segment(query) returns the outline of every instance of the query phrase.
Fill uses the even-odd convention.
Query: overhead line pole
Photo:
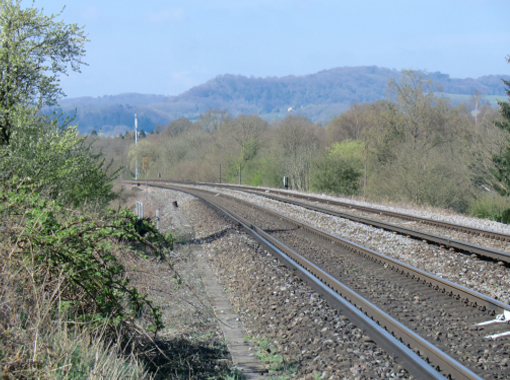
[[[138,159],[137,154],[138,154],[137,150],[138,136],[138,129],[137,114],[135,114],[135,167],[136,165],[135,172],[135,177],[136,181],[138,178]]]

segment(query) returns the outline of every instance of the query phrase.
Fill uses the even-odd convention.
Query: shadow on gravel
[[[232,372],[231,358],[227,347],[218,340],[201,341],[191,340],[184,338],[177,338],[169,341],[158,340],[156,343],[158,347],[154,345],[145,348],[145,352],[140,356],[147,368],[155,380],[170,379],[224,379],[228,377],[230,379],[243,379],[240,375]]]
[[[270,234],[274,233],[277,233],[293,231],[299,230],[302,227],[293,227],[295,228],[280,229],[271,230],[269,229],[263,231]]]
[[[197,245],[210,243],[221,238],[225,236],[229,233],[239,231],[234,228],[228,228],[223,230],[203,238],[197,239],[187,239],[182,236],[178,237],[174,243],[175,246],[182,245],[180,246],[187,245]],[[296,230],[301,227],[294,227],[296,228],[287,229],[269,230],[265,230],[265,232],[270,233],[286,232]]]

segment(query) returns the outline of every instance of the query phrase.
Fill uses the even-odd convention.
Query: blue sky
[[[86,45],[88,66],[82,68],[82,73],[62,78],[61,84],[68,97],[113,95],[128,92],[170,95],[176,95],[217,76],[228,73],[259,77],[309,74],[336,67],[373,65],[390,68],[440,71],[456,78],[476,77],[493,74],[510,74],[510,65],[504,60],[510,53],[510,1],[505,0],[219,0],[35,0],[34,5],[48,14],[57,12],[66,5],[60,19],[83,26],[90,40]],[[30,0],[22,0],[25,6],[32,5]]]

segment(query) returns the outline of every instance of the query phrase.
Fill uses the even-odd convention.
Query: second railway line
[[[419,316],[420,313],[425,313],[431,310],[431,304],[442,307],[447,304],[440,297],[450,297],[437,295],[434,289],[429,295],[427,291],[418,295],[414,294],[413,280],[406,286],[400,288],[410,293],[406,295],[399,294],[402,299],[409,298],[410,305],[399,304],[395,306],[388,306],[389,302],[387,296],[397,294],[399,291],[390,285],[383,286],[379,297],[375,289],[381,288],[381,278],[377,278],[378,272],[376,268],[369,269],[370,265],[366,263],[360,264],[352,262],[345,266],[346,258],[330,262],[332,256],[326,252],[330,248],[325,248],[318,240],[305,235],[300,238],[290,238],[287,243],[299,246],[306,251],[314,261],[322,263],[346,281],[351,282],[367,295],[371,294],[376,299],[380,298],[379,303],[387,306],[391,309],[400,309],[395,313],[405,315],[414,311],[418,314],[411,316],[411,325],[415,324],[415,328],[428,326],[429,334],[435,334],[433,339],[437,341],[452,339],[457,342],[449,345],[453,356],[459,356],[462,351],[471,352],[480,346],[484,352],[480,357],[476,357],[476,353],[470,354],[474,359],[462,359],[467,361],[474,360],[478,361],[474,367],[479,369],[485,378],[507,378],[495,376],[501,368],[497,364],[500,360],[498,352],[492,347],[490,342],[483,339],[476,343],[474,348],[469,349],[470,343],[464,343],[473,341],[474,337],[480,335],[479,331],[468,327],[475,322],[487,319],[487,313],[476,311],[480,314],[463,311],[464,305],[454,306],[448,305],[443,312],[443,321],[439,323],[436,315],[424,316]],[[287,230],[276,224],[274,225],[265,225],[265,229],[270,230],[285,241]],[[448,320],[452,323],[452,329],[448,331],[442,331],[434,326],[446,324]],[[243,207],[238,205],[234,207],[237,211]],[[260,201],[266,205],[272,202]],[[267,223],[267,217],[265,222],[261,219],[260,223]],[[490,351],[494,356],[486,355]],[[364,279],[360,284],[359,277]],[[441,251],[445,254],[450,254],[449,252]],[[468,314],[470,318],[465,318]]]

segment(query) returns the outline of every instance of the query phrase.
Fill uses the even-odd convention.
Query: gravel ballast
[[[228,292],[253,340],[269,338],[274,346],[286,359],[289,367],[295,362],[303,363],[297,374],[301,376],[321,376],[325,378],[377,378],[406,377],[410,376],[342,316],[328,308],[324,302],[270,256],[262,250],[245,235],[234,230],[230,224],[190,196],[166,190],[157,190],[158,193],[187,198],[181,205],[198,241],[202,240],[204,250],[217,269],[220,278]],[[213,191],[229,194],[281,213],[408,263],[414,266],[508,303],[510,276],[508,268],[489,261],[483,261],[455,252],[443,250],[438,247],[375,228],[244,193],[217,188]],[[453,222],[510,233],[507,226],[494,227],[494,222],[480,221],[479,225],[473,217],[467,224],[463,220],[453,219],[456,215],[438,216],[429,214],[425,216],[442,220],[448,219]],[[406,213],[413,214],[407,208]]]
[[[245,200],[303,222],[397,259],[421,269],[497,299],[506,303],[510,302],[510,268],[499,265],[495,262],[479,260],[458,252],[453,252],[419,241],[376,228],[336,217],[327,215],[297,206],[282,203],[258,196],[236,191],[215,188],[213,190]],[[475,225],[474,218],[462,218],[471,220],[469,224],[483,229],[486,221],[480,220],[479,226]]]

